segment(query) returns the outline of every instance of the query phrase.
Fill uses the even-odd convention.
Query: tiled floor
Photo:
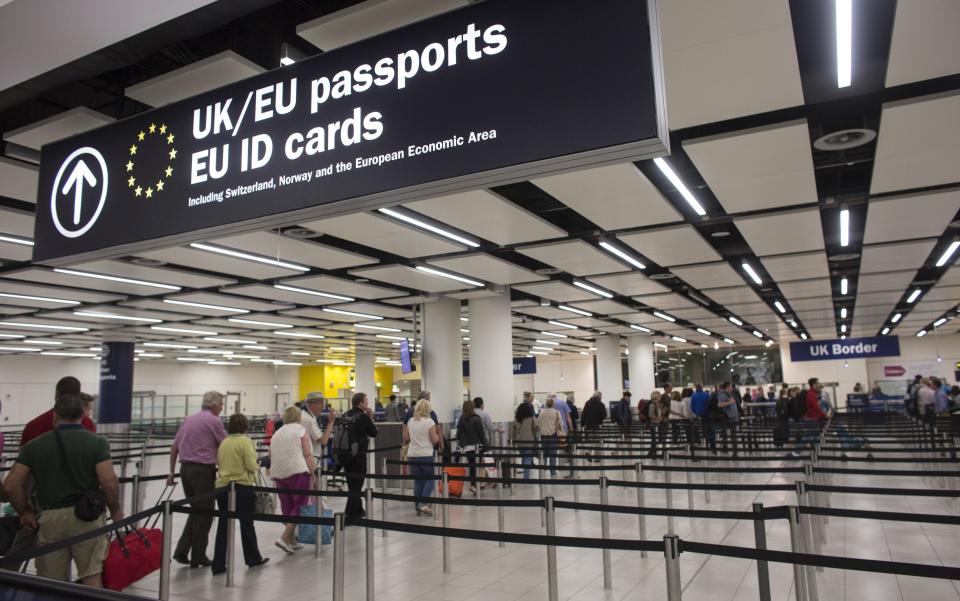
[[[543,547],[514,544],[499,549],[497,543],[451,539],[452,574],[442,572],[442,542],[433,536],[392,533],[385,537],[375,534],[375,588],[377,601],[540,601],[547,598],[546,557]],[[235,588],[226,589],[224,576],[213,577],[208,571],[175,566],[171,586],[174,601],[273,601],[322,600],[332,598],[332,547],[324,547],[318,560],[310,546],[290,557],[274,546],[280,526],[262,523],[257,528],[263,554],[271,558],[270,564],[254,570],[238,569]],[[960,566],[960,529],[952,526],[831,518],[826,528],[825,554]],[[612,551],[612,591],[603,588],[601,551],[581,548],[559,548],[559,599],[575,601],[642,601],[667,598],[663,554],[655,553],[644,559],[636,552]],[[819,601],[960,601],[960,582],[826,569],[817,573]],[[681,558],[682,598],[686,601],[760,601],[755,562],[740,559],[684,554]],[[960,515],[960,502],[936,498],[834,494],[830,502],[835,507]],[[675,531],[685,540],[753,547],[753,523],[740,521],[675,518]],[[701,491],[695,494],[695,508],[746,510],[755,501],[769,506],[796,503],[793,492],[713,492],[708,506]],[[362,529],[348,528],[345,600],[358,601],[366,598],[364,538]],[[557,510],[557,535],[600,537],[600,516],[596,512]],[[486,530],[497,528],[496,508],[451,506],[450,526]],[[878,478],[866,476],[835,476],[833,484],[930,488],[934,484],[922,478]],[[770,563],[771,601],[794,600],[792,566]],[[514,532],[541,533],[539,509],[511,508],[506,510],[506,529]],[[611,537],[638,539],[638,522],[636,516],[610,514]],[[769,549],[790,550],[788,524],[782,519],[765,524]],[[417,517],[410,504],[388,503],[389,520],[439,525],[433,518]],[[726,477],[725,482],[756,483],[790,482],[792,475],[750,474]],[[635,489],[610,488],[611,504],[636,505]],[[647,517],[648,539],[661,539],[666,532],[666,518]],[[156,573],[128,591],[156,598],[158,582]],[[663,490],[647,490],[646,503],[652,506],[666,506]],[[572,501],[571,486],[552,486],[546,494]],[[536,498],[538,486],[517,486],[513,498]],[[599,502],[599,492],[593,487],[581,488],[581,502]],[[687,494],[681,491],[674,496],[675,507],[687,507]],[[332,498],[328,505],[338,510],[344,501]],[[150,488],[147,498],[156,498],[159,488]],[[380,504],[376,500],[373,517],[380,518]],[[495,498],[494,491],[482,491],[484,497]],[[907,467],[899,464],[883,464],[892,469]],[[610,472],[609,477],[622,478],[621,472]]]

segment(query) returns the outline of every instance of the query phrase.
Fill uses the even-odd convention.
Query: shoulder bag
[[[54,428],[54,432],[60,452],[64,470],[73,484],[78,490],[74,503],[74,513],[78,520],[92,523],[102,516],[106,509],[106,494],[98,488],[94,489],[81,489],[70,469],[68,458],[59,431]]]

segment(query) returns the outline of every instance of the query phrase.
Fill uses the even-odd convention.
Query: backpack
[[[337,462],[341,465],[346,465],[352,463],[354,458],[359,454],[359,443],[356,431],[356,423],[361,413],[358,412],[350,416],[345,415],[337,417],[334,424],[334,455]]]
[[[789,407],[790,411],[790,417],[795,420],[799,420],[803,419],[807,412],[806,394],[807,390],[802,390],[790,399],[790,403]]]

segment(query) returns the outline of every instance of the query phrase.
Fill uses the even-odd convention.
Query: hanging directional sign
[[[808,361],[842,359],[900,356],[899,338],[895,336],[879,336],[877,337],[851,338],[811,341],[799,341],[790,343],[790,353],[792,361]]]
[[[667,153],[668,134],[665,120],[656,0],[604,0],[602,7],[588,0],[487,0],[61,141],[42,148],[34,261],[54,263],[116,255],[224,234],[260,229],[458,191],[499,185],[584,166],[650,158]]]

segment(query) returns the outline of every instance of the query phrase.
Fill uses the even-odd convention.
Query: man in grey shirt
[[[731,392],[731,386],[730,382],[723,382],[718,393],[718,407],[724,411],[727,418],[723,425],[724,451],[728,451],[728,436],[731,443],[732,449],[732,456],[736,457],[738,452],[737,433],[737,429],[739,417],[739,410],[735,398]]]
[[[481,417],[487,437],[488,444],[492,444],[496,439],[494,435],[501,430],[493,423],[491,416],[483,409],[483,400],[480,396],[473,399],[475,409],[475,413]]]

